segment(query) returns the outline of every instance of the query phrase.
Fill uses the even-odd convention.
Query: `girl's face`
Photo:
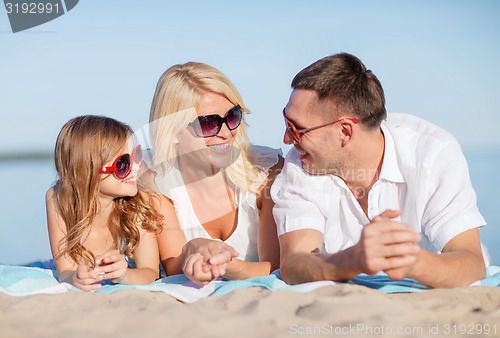
[[[138,193],[137,186],[137,175],[140,165],[133,161],[132,162],[132,168],[129,175],[122,179],[117,178],[112,172],[108,173],[101,173],[102,177],[99,183],[99,191],[100,197],[109,197],[113,199],[115,198],[129,196],[134,196]],[[105,167],[112,166],[116,158],[123,154],[132,154],[134,150],[130,138],[121,150],[109,161],[105,165]]]
[[[208,137],[201,137],[195,134],[194,126],[190,125],[178,135],[178,142],[177,147],[181,155],[197,158],[200,161],[218,168],[222,168],[230,166],[231,152],[235,150],[233,145],[238,128],[230,130],[224,122],[216,135]],[[198,123],[197,118],[206,115],[217,115],[223,118],[227,115],[229,111],[235,107],[233,103],[223,96],[212,92],[207,92],[202,97],[196,109],[196,115],[191,118],[190,124],[194,124]]]

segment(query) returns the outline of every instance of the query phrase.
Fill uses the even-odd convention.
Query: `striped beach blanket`
[[[203,286],[193,283],[184,275],[175,275],[160,279],[148,285],[104,285],[97,293],[109,294],[120,290],[137,289],[160,292],[168,294],[183,302],[190,303],[209,296],[223,295],[237,289],[252,287],[263,287],[272,291],[285,290],[300,292],[306,292],[337,283],[330,281],[322,281],[293,285],[289,285],[282,281],[278,269],[268,276],[258,277],[242,280],[230,280],[220,279]],[[59,283],[56,278],[55,270],[46,268],[0,265],[0,292],[14,296],[23,296],[43,293],[50,294],[69,292],[83,292],[67,283]],[[360,275],[346,283],[365,286],[386,293],[409,292],[421,292],[430,288],[412,279],[392,280],[384,275],[369,276],[365,275]],[[477,282],[472,285],[500,286],[500,267],[490,266],[487,270],[487,278]]]

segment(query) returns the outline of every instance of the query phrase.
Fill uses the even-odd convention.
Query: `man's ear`
[[[350,143],[353,139],[356,133],[356,129],[353,122],[349,120],[345,120],[340,123],[340,128],[342,147],[343,147]]]

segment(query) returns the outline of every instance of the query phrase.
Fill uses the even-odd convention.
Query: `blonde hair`
[[[82,236],[91,225],[99,210],[99,203],[97,198],[100,176],[99,169],[117,156],[132,134],[132,130],[129,126],[111,118],[101,116],[87,115],[74,118],[65,124],[58,135],[55,150],[55,164],[58,175],[58,179],[54,187],[56,205],[66,226],[66,236],[61,240],[59,253],[54,260],[66,255],[78,264],[83,261],[92,264],[95,255],[82,244]],[[140,193],[132,197],[122,197],[114,199],[114,210],[111,215],[112,233],[115,237],[119,246],[126,256],[133,258],[133,252],[139,243],[140,237],[137,224],[149,231],[162,231],[162,218],[151,205],[149,199]]]
[[[188,63],[175,65],[166,70],[159,79],[151,107],[150,118],[150,129],[151,139],[154,151],[153,162],[154,166],[161,169],[164,173],[175,165],[177,154],[175,139],[180,132],[186,128],[192,116],[196,115],[196,109],[202,96],[208,92],[216,93],[226,98],[234,105],[239,105],[244,113],[250,113],[236,88],[224,74],[215,68],[202,63],[188,62]],[[248,191],[257,192],[260,184],[258,177],[258,169],[252,165],[249,159],[251,155],[251,147],[246,130],[245,114],[243,114],[241,123],[236,132],[234,144],[236,151],[232,152],[231,164],[226,170],[228,178],[237,186]]]

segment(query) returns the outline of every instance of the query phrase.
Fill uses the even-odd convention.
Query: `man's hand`
[[[392,220],[401,215],[401,210],[387,210],[378,216],[374,217],[373,221],[363,228],[359,242],[354,247],[355,257],[361,271],[369,275],[373,275],[381,271],[386,272],[390,278],[397,279],[401,279],[407,276],[413,265],[416,261],[420,248],[417,243],[421,240],[421,235],[414,232],[411,227],[407,224]]]

